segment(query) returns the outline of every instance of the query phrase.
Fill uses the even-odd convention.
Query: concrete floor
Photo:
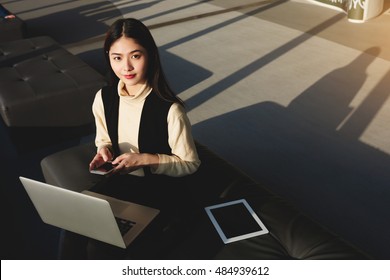
[[[390,52],[390,0],[385,0],[383,14],[362,24],[350,23],[344,13],[319,6],[305,0],[243,1],[224,0],[206,1],[180,0],[152,1],[78,1],[8,0],[1,3],[28,23],[29,36],[49,35],[104,75],[105,67],[101,51],[103,37],[108,25],[119,17],[136,17],[149,26],[159,46],[166,73],[173,87],[186,103],[195,138],[275,192],[291,200],[297,207],[335,232],[377,258],[390,258],[390,158]]]

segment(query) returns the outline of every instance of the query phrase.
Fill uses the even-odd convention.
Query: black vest
[[[171,155],[172,153],[168,141],[168,129],[167,116],[172,103],[161,99],[152,91],[146,98],[142,111],[139,129],[138,143],[140,153],[149,153],[153,154],[158,153]],[[102,88],[102,98],[104,107],[105,117],[108,132],[112,145],[115,157],[119,155],[118,134],[119,97],[116,87],[107,86]],[[145,168],[145,174],[149,173]]]

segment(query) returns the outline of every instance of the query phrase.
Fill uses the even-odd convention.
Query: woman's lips
[[[133,74],[131,75],[125,75],[123,76],[127,79],[132,79],[137,75]]]

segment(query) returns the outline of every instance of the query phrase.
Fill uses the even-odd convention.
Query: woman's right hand
[[[105,147],[101,148],[92,160],[89,165],[89,170],[92,170],[97,168],[103,164],[108,161],[112,161],[113,160],[113,156],[109,148],[108,147]]]

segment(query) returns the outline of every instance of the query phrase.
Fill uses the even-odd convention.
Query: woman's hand
[[[112,164],[117,165],[116,166],[113,172],[118,172],[124,174],[129,173],[143,167],[148,166],[153,167],[157,167],[159,162],[159,159],[158,155],[153,154],[139,153],[124,153],[116,158],[112,163]]]
[[[113,158],[113,156],[109,148],[107,147],[102,147],[98,152],[90,163],[89,166],[89,170],[95,169],[102,165],[103,164],[108,161],[111,161]]]

